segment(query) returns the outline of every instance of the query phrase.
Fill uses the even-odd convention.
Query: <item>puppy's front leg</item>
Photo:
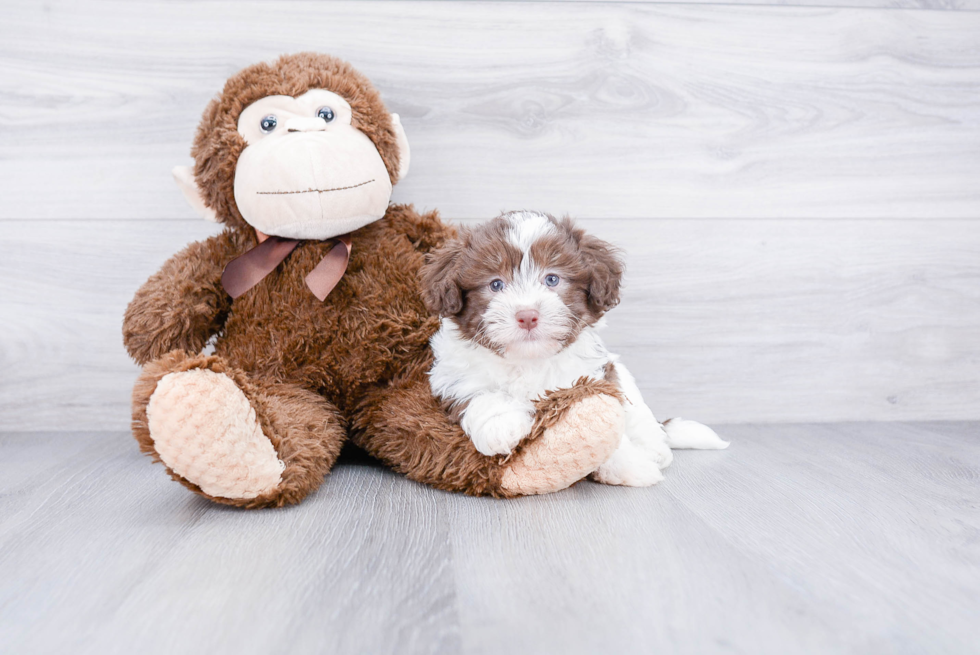
[[[462,414],[460,425],[479,452],[485,455],[509,454],[518,443],[529,434],[533,425],[534,407],[530,402],[522,401],[502,392],[488,392],[473,397]]]

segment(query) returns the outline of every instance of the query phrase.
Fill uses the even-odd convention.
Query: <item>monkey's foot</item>
[[[524,495],[548,493],[566,488],[589,475],[610,458],[619,445],[624,431],[624,411],[619,399],[605,394],[597,394],[584,397],[568,407],[558,421],[546,428],[540,436],[525,443],[503,473],[501,486],[506,493]]]
[[[156,453],[169,468],[211,497],[233,499],[251,499],[273,490],[281,483],[284,466],[271,442],[264,434],[256,418],[255,412],[242,390],[227,376],[207,369],[198,368],[165,375],[159,380],[147,406],[147,423]]]

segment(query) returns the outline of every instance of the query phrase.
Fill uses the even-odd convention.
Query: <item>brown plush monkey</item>
[[[596,381],[551,394],[538,403],[538,419],[532,435],[508,458],[482,456],[432,397],[426,374],[432,362],[428,341],[439,325],[421,302],[417,276],[425,255],[455,233],[433,213],[418,215],[410,206],[388,205],[392,185],[407,173],[410,150],[397,116],[388,113],[370,82],[341,60],[306,52],[247,68],[228,80],[222,93],[207,106],[193,144],[194,169],[174,173],[194,206],[226,227],[218,236],[192,244],[169,260],[137,293],[126,312],[123,329],[127,352],[144,367],[133,393],[133,432],[142,450],[164,464],[172,477],[193,491],[218,502],[250,508],[296,503],[321,484],[347,437],[407,477],[443,489],[503,497],[563,489],[594,471],[617,447],[623,419],[615,388]],[[200,354],[214,336],[214,355]]]

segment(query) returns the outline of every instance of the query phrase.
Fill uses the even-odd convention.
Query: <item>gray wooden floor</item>
[[[5,653],[356,653],[461,652],[470,653],[966,653],[980,650],[980,423],[850,423],[724,427],[720,431],[734,442],[727,452],[680,452],[663,485],[635,491],[583,483],[560,494],[509,501],[470,498],[421,487],[350,452],[313,498],[288,510],[247,512],[215,506],[184,491],[144,458],[126,433],[0,433],[0,652]]]

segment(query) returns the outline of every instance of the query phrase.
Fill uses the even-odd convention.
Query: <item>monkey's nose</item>
[[[532,309],[524,309],[516,312],[515,317],[520,328],[530,331],[536,327],[539,319],[539,312]]]
[[[293,117],[286,120],[286,128],[288,132],[300,132],[323,131],[327,129],[327,123],[321,117]]]

